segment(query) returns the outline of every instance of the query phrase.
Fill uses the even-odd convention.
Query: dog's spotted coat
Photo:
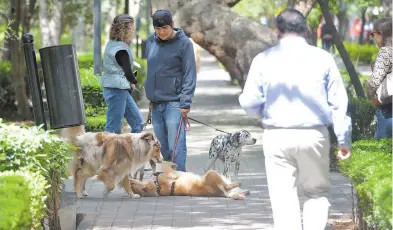
[[[215,169],[215,163],[217,159],[223,160],[224,166],[224,170],[223,175],[230,179],[230,172],[232,169],[233,163],[235,163],[234,175],[234,179],[237,180],[238,172],[240,167],[240,163],[242,152],[242,147],[245,145],[252,145],[256,143],[256,139],[252,137],[250,133],[246,130],[242,130],[231,134],[223,134],[219,135],[212,140],[209,152],[209,160],[206,169],[206,171],[210,169]]]

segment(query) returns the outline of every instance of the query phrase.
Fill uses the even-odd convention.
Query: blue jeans
[[[386,119],[382,114],[381,110],[379,109],[376,110],[377,123],[377,127],[376,134],[375,138],[377,139],[388,138],[392,138],[392,118],[390,118]]]
[[[179,106],[179,102],[167,102],[169,103],[164,103],[153,105],[152,112],[152,123],[156,137],[157,137],[161,144],[161,152],[163,156],[164,160],[171,161],[172,157],[173,149],[177,134],[180,120],[181,114]],[[178,166],[177,170],[182,171],[186,171],[186,158],[187,154],[186,141],[186,133],[185,129],[184,122],[182,122],[181,129],[178,140],[174,157],[174,161]]]
[[[122,121],[124,116],[132,129],[132,133],[139,133],[143,130],[144,122],[142,115],[140,112],[138,107],[131,95],[129,94],[128,90],[112,88],[104,88],[103,93],[105,100],[107,104],[107,117],[105,131],[118,134],[121,133]]]

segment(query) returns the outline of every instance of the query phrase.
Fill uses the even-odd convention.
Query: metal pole
[[[22,37],[24,52],[29,81],[29,87],[31,92],[33,107],[33,111],[36,125],[38,126],[43,124],[43,129],[47,131],[47,126],[45,116],[42,97],[40,82],[38,73],[36,57],[34,49],[34,36],[28,33],[24,33]]]
[[[124,14],[129,14],[129,0],[125,0]]]
[[[101,74],[102,67],[101,50],[101,0],[94,0],[94,6],[93,4],[94,11],[93,15],[94,31],[94,74]]]
[[[146,32],[147,38],[150,34],[150,25],[151,9],[151,4],[150,0],[146,0]]]

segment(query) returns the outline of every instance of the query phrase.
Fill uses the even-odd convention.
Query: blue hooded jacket
[[[163,41],[154,34],[149,36],[146,42],[147,66],[147,77],[144,84],[147,98],[152,102],[156,103],[167,102],[180,102],[179,107],[185,109],[190,108],[196,85],[196,66],[193,45],[189,38],[185,34],[182,29],[176,28],[177,33],[174,38],[166,41]]]

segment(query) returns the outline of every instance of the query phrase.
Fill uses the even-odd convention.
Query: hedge
[[[32,220],[29,208],[31,204],[30,192],[25,180],[24,176],[13,175],[8,176],[0,176],[0,230],[27,230],[31,228],[32,224]]]
[[[43,176],[50,187],[45,191],[48,198],[46,201],[47,208],[47,216],[52,227],[58,224],[52,221],[57,219],[57,211],[59,204],[59,196],[63,188],[65,178],[68,178],[68,166],[72,156],[71,155],[72,146],[66,141],[51,133],[51,131],[45,131],[36,126],[32,127],[21,127],[13,125],[7,125],[0,120],[0,172],[8,171],[27,170],[33,173],[37,173]]]
[[[376,128],[375,116],[376,108],[370,101],[365,99],[361,99],[351,98],[349,102],[348,109],[349,116],[351,117],[352,123],[352,139],[353,141],[374,139]]]
[[[357,63],[358,61],[368,63],[375,60],[379,49],[373,44],[361,44],[354,42],[344,42],[344,45],[352,61],[356,62]]]
[[[359,208],[357,211],[361,224],[364,222],[368,226],[380,229],[392,229],[392,139],[384,139],[380,140],[363,140],[353,143],[353,154],[351,158],[345,161],[340,161],[341,168],[341,172],[348,177],[354,185],[357,191],[357,195],[359,203]]]
[[[47,197],[46,190],[49,187],[45,179],[41,174],[37,173],[33,173],[26,170],[21,171],[12,171],[0,172],[0,181],[4,181],[8,182],[9,178],[22,177],[24,180],[23,184],[27,186],[25,190],[29,192],[26,194],[30,199],[28,203],[29,204],[29,210],[31,217],[30,228],[38,229],[41,225],[42,218],[45,216],[46,208],[45,202]],[[3,209],[0,208],[0,216],[4,215],[4,210],[6,214],[10,208],[12,211],[14,207],[9,203],[6,202],[6,204],[1,204],[0,207],[3,207]],[[11,225],[7,226],[11,228]]]

